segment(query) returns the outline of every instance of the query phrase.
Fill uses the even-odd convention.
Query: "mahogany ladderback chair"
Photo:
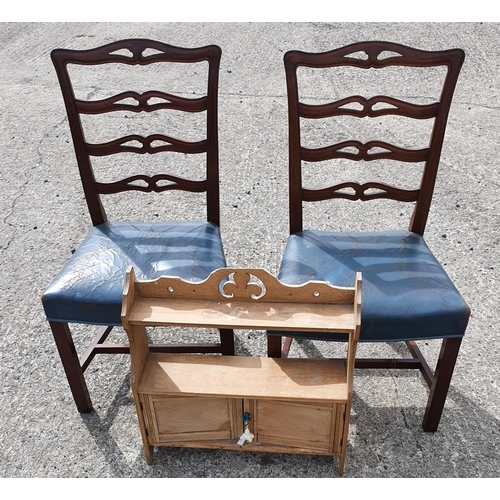
[[[128,344],[114,344],[105,342],[114,326],[121,326],[122,294],[127,266],[133,265],[143,280],[155,279],[162,275],[176,276],[191,281],[205,280],[212,270],[226,266],[219,226],[218,105],[218,84],[221,49],[214,45],[198,48],[181,48],[146,39],[131,39],[114,42],[91,50],[56,49],[51,54],[63,95],[81,179],[93,226],[69,260],[43,294],[42,302],[79,412],[91,412],[92,404],[83,373],[97,353],[130,353]],[[204,95],[184,97],[177,88],[174,95],[161,90],[137,91],[128,89],[103,99],[85,100],[77,98],[68,67],[99,66],[98,76],[104,75],[107,69],[150,66],[157,65],[159,74],[169,69],[165,63],[179,63],[183,72],[192,63],[208,64],[208,81]],[[206,194],[207,219],[199,221],[109,221],[101,198],[105,195],[134,191],[147,193],[177,190]],[[203,139],[194,141],[178,139],[164,132],[166,127],[161,116],[161,130],[150,135],[130,134],[107,141],[87,142],[86,135],[89,131],[81,115],[109,114],[126,120],[128,128],[132,119],[139,120],[138,115],[151,117],[155,112],[170,113],[174,110],[184,116],[188,113],[200,113]],[[161,152],[178,157],[185,155],[203,155],[201,172],[195,180],[164,171],[149,175],[138,173],[104,182],[98,179],[93,162],[98,157],[123,154],[120,166],[130,171],[129,164],[140,156],[129,156],[135,153],[145,158]],[[152,350],[166,352],[218,353],[234,355],[233,330],[220,330],[220,342],[160,345],[153,346]],[[97,334],[81,357],[77,355],[74,340],[69,328],[70,323],[100,325]],[[136,82],[126,81],[120,75],[118,84],[136,87]],[[90,87],[96,82],[85,82]]]
[[[451,101],[465,54],[459,49],[433,52],[418,50],[398,44],[374,41],[357,43],[324,53],[287,52],[284,57],[289,109],[289,193],[290,233],[280,267],[279,279],[286,284],[298,284],[310,280],[325,280],[338,286],[352,286],[356,271],[363,274],[363,305],[360,342],[405,342],[411,354],[405,359],[356,359],[356,368],[419,368],[431,390],[422,426],[427,431],[437,431],[462,338],[467,326],[470,310],[423,238],[434,188]],[[382,69],[398,65],[399,69],[443,67],[444,76],[438,100],[427,104],[414,103],[382,95],[367,96],[345,95],[332,102],[317,104],[304,103],[299,94],[300,88],[297,70],[304,68],[336,68],[346,72],[346,67],[354,67],[359,71]],[[303,228],[303,203],[334,199],[368,202],[377,198],[415,204],[408,229],[362,231],[347,227],[339,232]],[[428,144],[421,148],[404,147],[377,139],[365,142],[352,139],[343,140],[321,147],[304,147],[301,134],[304,121],[326,119],[338,120],[350,117],[380,122],[391,115],[411,120],[433,120]],[[364,165],[376,160],[422,165],[420,184],[410,189],[378,181],[360,182],[343,181],[314,188],[304,187],[303,167],[306,163],[314,165],[323,161],[350,163],[362,161]],[[311,335],[293,332],[268,333],[268,354],[274,357],[287,356],[293,339],[330,340],[328,335]],[[435,371],[431,370],[415,341],[427,339],[443,339]],[[412,94],[411,81],[404,94]],[[337,138],[334,121],[331,136]],[[342,132],[354,130],[344,127]]]

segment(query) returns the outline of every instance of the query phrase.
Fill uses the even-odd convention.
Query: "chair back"
[[[55,49],[51,54],[61,88],[67,113],[83,188],[93,224],[97,225],[107,221],[107,216],[100,196],[128,191],[157,192],[176,190],[192,192],[207,192],[207,220],[219,226],[218,126],[217,109],[219,67],[222,49],[214,45],[198,48],[180,48],[156,41],[144,39],[127,39],[89,50],[77,50]],[[205,94],[193,98],[157,90],[142,92],[127,89],[103,99],[86,100],[75,97],[75,92],[67,65],[89,66],[120,65],[139,66],[160,65],[166,63],[198,63],[208,61],[208,83]],[[189,113],[205,113],[206,127],[202,131],[204,137],[200,140],[184,140],[168,135],[162,131],[145,136],[138,134],[128,134],[101,142],[87,142],[82,124],[82,115],[112,114],[119,115],[126,121],[130,114],[161,112],[160,110],[173,110]],[[92,158],[127,153],[154,155],[162,152],[171,152],[187,155],[206,154],[206,170],[194,180],[175,173],[161,172],[150,175],[138,173],[108,182],[97,181]],[[88,81],[88,88],[92,89],[95,83]],[[123,84],[123,78],[118,78],[118,83]],[[127,130],[128,125],[119,130]]]
[[[366,201],[377,199],[385,199],[415,203],[409,230],[419,234],[423,234],[427,220],[435,183],[449,111],[458,76],[464,60],[464,52],[460,49],[440,51],[424,51],[389,42],[374,41],[357,43],[324,53],[287,52],[284,57],[287,87],[289,118],[289,175],[290,233],[301,231],[303,227],[303,202],[314,202],[337,198]],[[438,99],[426,104],[411,102],[405,99],[381,95],[369,97],[358,95],[342,95],[336,100],[320,104],[305,103],[300,92],[297,72],[298,68],[335,68],[342,72],[351,67],[361,70],[374,70],[378,77],[379,71],[390,66],[422,68],[444,67],[446,71]],[[388,115],[395,115],[413,120],[434,120],[428,143],[421,147],[405,147],[377,139],[364,142],[346,136],[355,128],[342,125],[330,134],[337,141],[321,147],[305,147],[301,134],[305,121],[312,120],[346,117],[369,119],[379,122]],[[362,161],[388,160],[407,163],[423,163],[420,184],[410,189],[379,181],[355,182],[349,180],[318,188],[304,188],[303,175],[304,162],[320,162],[329,160],[342,160]],[[412,80],[407,80],[405,95],[415,95]],[[335,90],[345,90],[337,81],[331,79],[328,86]],[[321,89],[315,88],[315,94],[321,94]]]

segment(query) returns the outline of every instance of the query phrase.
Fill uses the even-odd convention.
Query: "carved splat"
[[[330,187],[319,189],[302,189],[302,197],[304,201],[317,201],[329,199],[344,199],[354,201],[365,201],[383,198],[406,202],[416,201],[420,193],[420,189],[405,189],[384,183],[370,182],[362,184],[355,182],[343,182]]]
[[[428,158],[429,148],[417,149],[409,149],[400,147],[381,141],[372,141],[365,143],[358,141],[345,141],[325,147],[312,149],[303,147],[301,149],[302,160],[310,162],[315,162],[341,158],[356,161],[364,160],[366,161],[386,159],[409,162],[423,162]]]
[[[423,119],[434,118],[437,114],[439,107],[439,103],[433,103],[426,105],[418,105],[393,98],[385,96],[375,96],[368,99],[361,96],[351,96],[330,103],[319,105],[314,105],[299,103],[298,109],[301,117],[318,119],[341,115],[348,115],[358,117],[377,117],[385,115],[396,115],[405,116],[417,119]]]
[[[155,134],[145,137],[138,135],[131,135],[114,140],[106,143],[98,144],[87,144],[88,154],[94,156],[102,156],[111,154],[129,152],[143,154],[153,154],[168,151],[173,151],[187,153],[201,153],[206,151],[206,141],[189,142],[167,136],[160,134]]]
[[[85,114],[97,114],[120,110],[136,112],[150,112],[162,109],[172,109],[190,112],[199,112],[207,110],[207,96],[193,99],[189,99],[158,91],[150,91],[140,94],[134,91],[128,91],[102,100],[90,101],[76,100],[76,103],[78,111]]]
[[[207,182],[204,180],[190,180],[177,177],[172,175],[162,174],[158,174],[153,176],[149,176],[144,174],[139,174],[114,182],[107,183],[97,182],[96,185],[99,194],[108,194],[133,190],[145,192],[162,192],[170,190],[183,190],[193,192],[204,192],[207,188]]]

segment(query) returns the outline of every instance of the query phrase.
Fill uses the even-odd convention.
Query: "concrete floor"
[[[432,51],[460,46],[467,54],[454,97],[432,207],[425,238],[473,311],[461,350],[438,432],[426,435],[421,428],[428,391],[419,374],[406,371],[357,371],[345,471],[347,478],[493,478],[499,476],[500,404],[500,353],[494,337],[498,334],[499,222],[498,138],[500,134],[500,65],[497,55],[500,42],[500,24],[390,23],[255,23],[249,24],[199,23],[56,23],[5,23],[0,25],[0,82],[3,99],[0,109],[0,136],[3,147],[0,168],[0,263],[1,323],[0,374],[0,476],[16,478],[110,477],[169,478],[336,478],[338,460],[327,457],[261,454],[191,449],[156,449],[153,466],[146,465],[129,385],[129,358],[125,355],[96,357],[86,373],[94,410],[90,415],[77,413],[40,301],[41,294],[91,226],[81,187],[61,94],[49,54],[56,47],[83,49],[130,37],[152,38],[187,48],[217,43],[222,49],[219,101],[221,196],[221,229],[229,266],[262,267],[276,274],[287,236],[287,104],[282,55],[293,48],[317,53],[361,40],[388,40]],[[375,205],[344,204],[306,211],[306,223],[320,228],[369,227],[378,220],[382,226],[406,228],[409,210]],[[202,213],[196,203],[168,195],[122,199],[108,204],[110,217],[139,219],[182,218],[192,211],[196,217]],[[265,334],[237,331],[237,354],[265,355]],[[332,347],[315,343],[293,343],[292,356],[329,355]],[[360,345],[359,355],[393,356],[401,346]],[[426,82],[412,79],[401,92],[407,99],[427,97]],[[106,83],[89,80],[80,89],[87,97],[106,89]],[[438,340],[420,346],[434,363],[439,350]],[[74,330],[79,350],[91,336],[87,327]],[[318,103],[325,89],[313,83],[305,96]],[[184,332],[187,339],[197,332]],[[201,332],[210,339],[214,332]]]

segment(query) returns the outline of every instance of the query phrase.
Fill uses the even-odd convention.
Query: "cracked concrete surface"
[[[254,23],[250,24],[190,23],[5,23],[0,26],[1,79],[0,138],[3,145],[0,172],[1,342],[0,355],[0,477],[337,477],[337,460],[327,457],[238,453],[215,450],[156,449],[153,466],[146,465],[129,385],[129,358],[124,355],[96,357],[86,373],[95,411],[83,416],[76,411],[39,297],[81,241],[91,224],[81,187],[62,98],[49,54],[53,48],[89,48],[127,37],[151,38],[188,48],[214,43],[222,47],[219,99],[221,193],[221,228],[228,266],[262,267],[276,274],[287,235],[287,106],[282,54],[291,49],[319,52],[361,40],[382,39],[430,50],[457,47],[465,49],[466,58],[452,104],[426,239],[473,311],[458,360],[439,430],[431,435],[420,430],[428,392],[419,374],[406,371],[355,371],[354,399],[345,470],[345,477],[497,477],[499,473],[500,349],[495,342],[498,331],[498,295],[500,226],[498,161],[500,65],[496,54],[500,41],[500,25],[496,23],[373,23]],[[369,209],[353,204],[330,205],[319,211],[306,207],[306,224],[334,230],[347,224],[352,229],[361,229],[377,220],[404,229],[409,218],[407,209],[393,211],[374,201]],[[164,200],[155,196],[152,203],[139,195],[109,205],[110,217],[127,218],[183,217],[188,211],[203,213],[204,207],[176,195]],[[237,354],[265,355],[265,338],[261,332],[237,332]],[[292,356],[330,356],[335,346],[303,341],[292,344]],[[360,345],[359,355],[390,357],[401,354],[401,345]],[[439,342],[422,342],[421,349],[434,363],[439,350]],[[89,339],[88,328],[76,327],[75,336],[79,350]],[[415,80],[403,95],[426,95]],[[317,100],[315,88],[322,89],[320,80],[307,95]],[[82,82],[83,90],[91,92],[97,84]],[[190,331],[177,333],[188,340],[198,334]],[[213,339],[213,332],[200,333]],[[121,341],[124,332],[114,333]]]

